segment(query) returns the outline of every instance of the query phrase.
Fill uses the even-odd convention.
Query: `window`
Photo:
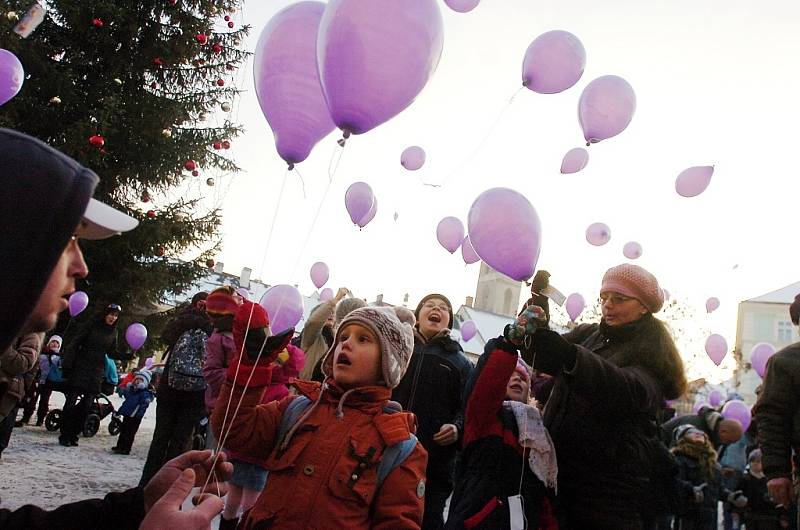
[[[789,343],[793,341],[794,329],[792,323],[788,321],[778,321],[778,342],[785,343]]]
[[[754,315],[754,334],[755,342],[765,341],[770,342],[775,340],[775,321],[772,315],[768,314],[757,314]]]

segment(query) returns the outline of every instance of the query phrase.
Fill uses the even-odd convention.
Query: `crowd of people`
[[[497,528],[662,530],[796,528],[796,498],[792,482],[794,451],[800,443],[800,342],[778,353],[771,360],[749,429],[708,406],[693,414],[671,418],[668,404],[688,390],[683,363],[668,327],[655,316],[664,304],[664,292],[650,271],[624,263],[606,271],[600,282],[601,320],[561,334],[551,329],[546,291],[549,275],[540,270],[516,321],[495,333],[474,367],[452,335],[454,308],[445,294],[430,293],[412,311],[402,307],[370,306],[342,287],[333,299],[314,308],[301,334],[292,329],[272,331],[268,312],[229,286],[194,295],[162,332],[167,347],[159,368],[133,370],[120,384],[122,426],[113,453],[128,455],[143,417],[155,401],[155,427],[139,484],[127,491],[46,510],[33,506],[0,510],[1,528],[205,528],[220,514],[219,528],[403,528],[448,529]],[[58,443],[73,452],[91,404],[109,382],[117,385],[114,362],[133,358],[118,345],[116,325],[123,308],[111,303],[65,341],[51,331],[77,279],[88,275],[78,240],[108,237],[135,228],[135,220],[90,198],[98,176],[59,152],[16,131],[0,130],[0,156],[5,162],[0,220],[12,230],[0,238],[1,255],[19,256],[26,269],[4,260],[0,283],[19,304],[0,306],[0,455],[15,425],[45,422],[52,391],[65,393]],[[190,450],[207,418],[204,450]],[[193,487],[200,487],[193,509],[180,509]],[[800,316],[800,299],[791,307],[794,324]],[[35,212],[41,223],[23,222]],[[50,208],[42,208],[46,189]]]

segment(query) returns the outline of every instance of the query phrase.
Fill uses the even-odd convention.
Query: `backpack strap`
[[[410,438],[406,440],[390,446],[386,448],[381,458],[377,471],[377,488],[380,489],[385,479],[394,469],[400,465],[409,457],[416,447],[417,443],[417,439],[414,434],[410,434]]]
[[[307,397],[302,395],[291,401],[283,415],[279,428],[277,440],[275,447],[280,447],[283,442],[285,437],[290,429],[291,429],[311,403],[311,400]]]

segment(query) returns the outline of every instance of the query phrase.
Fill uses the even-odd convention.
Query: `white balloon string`
[[[259,277],[263,277],[265,263],[273,234],[276,221],[282,201],[284,191],[288,176],[289,171],[288,168],[285,172],[279,193],[270,227],[259,270]]]

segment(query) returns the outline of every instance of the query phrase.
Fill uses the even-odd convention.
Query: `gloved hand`
[[[575,366],[577,355],[577,347],[566,340],[557,332],[547,329],[537,329],[535,333],[531,336],[530,345],[523,350],[522,358],[536,369],[550,375],[558,375],[564,370],[571,370]]]
[[[245,341],[245,351],[247,358],[243,357],[242,362],[246,364],[255,362],[258,358],[260,363],[267,364],[275,361],[279,353],[286,349],[292,338],[295,330],[291,328],[277,335],[273,335],[265,339],[265,328],[250,330]]]
[[[703,490],[708,486],[704,483],[700,485],[693,487],[694,502],[697,504],[700,504],[704,502],[704,494]]]
[[[738,508],[742,508],[746,506],[748,501],[747,497],[745,497],[740,489],[729,494],[726,500],[733,505]]]

